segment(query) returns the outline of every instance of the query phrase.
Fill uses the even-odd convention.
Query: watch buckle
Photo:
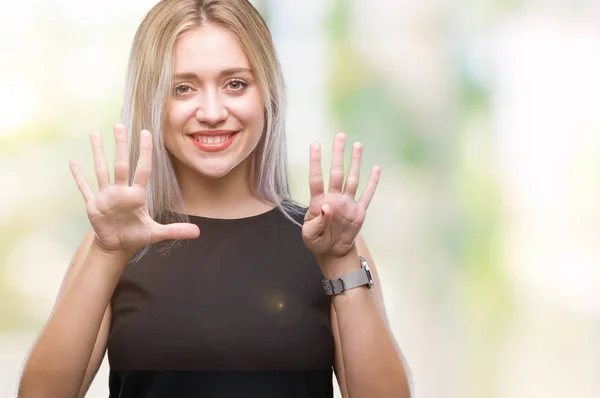
[[[336,295],[346,291],[343,279],[339,278],[336,279],[327,279],[323,280],[323,286],[326,291],[326,294],[331,295]],[[333,282],[336,282],[340,284],[341,286],[340,285],[341,290],[337,290],[338,286]]]

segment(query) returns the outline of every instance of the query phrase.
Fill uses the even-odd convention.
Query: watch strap
[[[351,272],[335,279],[327,279],[323,280],[323,287],[326,295],[336,295],[348,290],[365,285],[372,285],[372,279],[369,271],[362,267],[359,269]]]

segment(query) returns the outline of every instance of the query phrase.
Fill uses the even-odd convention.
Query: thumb
[[[152,243],[157,243],[164,240],[177,240],[194,239],[198,237],[200,233],[200,230],[198,226],[190,223],[174,223],[165,225],[158,224],[157,229],[153,235],[153,239]]]
[[[304,223],[303,231],[303,235],[305,239],[310,240],[314,240],[320,235],[328,228],[331,223],[333,219],[333,214],[331,209],[329,205],[325,204],[321,206],[320,215]]]

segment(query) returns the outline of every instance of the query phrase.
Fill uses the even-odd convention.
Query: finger
[[[370,203],[375,192],[376,187],[377,187],[380,176],[380,169],[378,166],[374,166],[371,173],[367,186],[360,197],[359,202],[363,205],[366,210]]]
[[[164,240],[178,240],[193,239],[197,238],[200,234],[200,230],[198,226],[190,223],[173,223],[165,225],[157,224],[155,232],[153,234],[151,243],[156,243],[160,242]]]
[[[140,134],[140,143],[139,150],[140,152],[134,176],[133,183],[138,186],[146,188],[151,171],[152,163],[152,136],[148,130],[142,130]]]
[[[342,187],[344,176],[344,153],[346,137],[344,133],[337,133],[334,140],[332,161],[331,165],[330,174],[329,187],[328,192],[337,193],[342,192]]]
[[[344,188],[344,193],[354,199],[359,183],[359,178],[360,166],[362,154],[362,144],[357,142],[353,144],[352,149],[352,156],[349,169]]]
[[[94,194],[89,185],[85,179],[81,170],[80,166],[76,160],[70,160],[69,164],[71,172],[74,178],[79,190],[81,193],[86,203],[93,198]]]
[[[93,131],[90,135],[90,139],[92,147],[95,167],[95,170],[99,188],[101,190],[106,188],[110,186],[109,172],[106,160],[104,154],[101,133],[98,131]]]
[[[114,128],[115,142],[115,172],[114,185],[127,185],[128,183],[129,162],[128,157],[128,144],[127,133],[125,127],[122,123],[117,123]]]
[[[333,219],[333,213],[329,205],[326,204],[321,207],[319,216],[309,221],[304,223],[304,228],[303,226],[302,232],[304,239],[309,240],[314,240],[326,230],[330,225]]]
[[[311,198],[319,196],[323,194],[324,190],[323,178],[321,164],[321,148],[319,142],[314,142],[316,143],[311,144],[310,151],[309,176],[309,182],[310,194]]]

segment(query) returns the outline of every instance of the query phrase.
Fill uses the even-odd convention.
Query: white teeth
[[[216,145],[221,144],[228,140],[232,135],[231,133],[230,135],[224,136],[194,136],[195,140],[204,144],[211,145]]]

